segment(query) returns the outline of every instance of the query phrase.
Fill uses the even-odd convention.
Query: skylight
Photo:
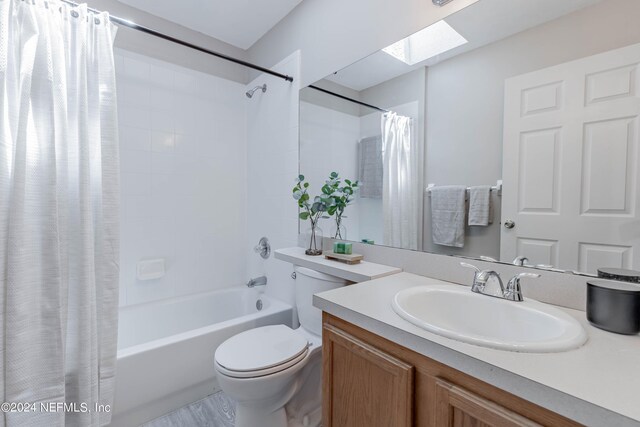
[[[467,40],[457,32],[447,23],[443,19],[423,29],[383,49],[384,52],[409,65],[413,65],[460,46],[468,42]]]

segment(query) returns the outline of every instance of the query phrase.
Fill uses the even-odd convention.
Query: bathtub
[[[214,351],[223,341],[240,332],[256,327],[273,324],[285,324],[291,326],[294,311],[291,306],[263,295],[255,290],[237,287],[147,304],[120,308],[115,399],[111,425],[115,427],[128,427],[135,426],[202,398],[218,390],[213,365]],[[257,308],[259,299],[262,309]]]

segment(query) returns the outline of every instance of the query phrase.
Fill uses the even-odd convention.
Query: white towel
[[[440,245],[456,247],[463,247],[465,235],[465,208],[466,186],[442,186],[431,188],[432,235],[433,243]]]
[[[490,206],[490,198],[491,186],[475,186],[470,187],[468,224],[471,226],[487,226],[491,223]]]

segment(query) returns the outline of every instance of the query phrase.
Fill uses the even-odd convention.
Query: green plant
[[[333,197],[325,191],[325,185],[320,196],[316,196],[312,199],[308,192],[310,184],[305,181],[304,175],[299,175],[296,180],[296,185],[293,189],[293,198],[297,201],[298,207],[302,210],[299,214],[299,218],[304,221],[309,220],[311,225],[311,233],[309,247],[306,253],[309,255],[320,255],[322,252],[321,247],[316,240],[316,229],[320,218],[334,206],[335,202]]]
[[[328,195],[333,199],[333,203],[327,209],[328,218],[335,215],[336,228],[335,239],[342,239],[342,219],[347,217],[343,215],[347,206],[355,200],[355,195],[359,189],[359,181],[352,181],[348,179],[344,179],[344,185],[342,185],[342,180],[337,172],[332,172],[322,188],[323,193]]]

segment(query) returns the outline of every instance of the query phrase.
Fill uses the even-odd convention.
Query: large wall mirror
[[[300,100],[300,172],[305,175],[316,193],[332,171],[362,184],[358,196],[345,212],[344,226],[347,240],[425,251],[592,274],[605,267],[640,270],[640,150],[639,143],[640,83],[640,0],[482,0],[301,90]],[[333,236],[336,228],[331,219],[322,224],[325,236]]]

